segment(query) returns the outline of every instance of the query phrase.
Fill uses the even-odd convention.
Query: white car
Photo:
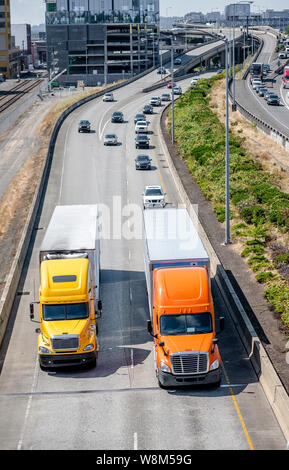
[[[105,93],[103,97],[103,102],[110,102],[114,101],[114,98],[113,93]]]
[[[114,134],[107,134],[106,136],[105,134],[104,141],[104,145],[116,145],[118,144],[118,140],[116,135]]]
[[[149,123],[146,121],[138,121],[135,126],[135,133],[148,133],[149,131]]]
[[[173,88],[173,91],[175,95],[180,95],[182,94],[182,90],[180,86],[177,86]]]
[[[161,101],[160,97],[155,96],[150,99],[150,104],[154,106],[159,106],[161,105]]]
[[[166,205],[166,193],[164,193],[161,187],[162,186],[155,185],[151,186],[146,186],[146,187],[143,193],[143,208],[145,209],[147,208],[160,207],[164,208]]]
[[[161,95],[161,100],[164,101],[170,101],[171,99],[171,97],[169,93],[165,93]]]
[[[260,80],[254,80],[253,79],[252,84],[253,89],[256,89],[257,86],[262,85],[262,81]]]
[[[194,77],[191,82],[191,86],[192,86],[196,85],[199,79],[199,77]]]

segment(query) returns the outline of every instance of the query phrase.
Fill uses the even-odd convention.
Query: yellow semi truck
[[[98,347],[97,334],[98,330],[97,319],[101,314],[102,307],[100,298],[99,279],[99,261],[100,255],[96,205],[75,205],[73,206],[56,206],[46,231],[40,250],[39,258],[40,264],[40,278],[39,301],[30,303],[30,319],[34,320],[34,303],[38,303],[40,307],[40,326],[38,340],[38,346],[39,362],[42,369],[88,364],[95,366],[97,361]]]

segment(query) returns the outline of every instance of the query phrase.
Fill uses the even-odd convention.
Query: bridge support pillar
[[[226,60],[225,51],[224,51],[220,53],[220,56],[221,68],[225,68],[226,64]]]

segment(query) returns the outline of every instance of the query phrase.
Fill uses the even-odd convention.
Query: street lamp
[[[225,223],[226,221],[225,232],[225,245],[231,244],[230,235],[230,196],[229,173],[229,87],[228,64],[228,54],[229,50],[228,45],[228,39],[225,39],[225,52],[226,74],[226,112],[225,139],[226,159],[225,157],[226,165],[225,186],[226,196]]]

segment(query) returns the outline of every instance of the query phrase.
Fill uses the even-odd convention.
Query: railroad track
[[[27,80],[26,80],[18,84],[7,92],[7,94],[0,96],[0,113],[4,111],[8,108],[14,103],[18,101],[19,99],[23,97],[23,95],[29,92],[38,86],[43,81],[40,79],[35,81]],[[17,92],[16,96],[12,93]]]

